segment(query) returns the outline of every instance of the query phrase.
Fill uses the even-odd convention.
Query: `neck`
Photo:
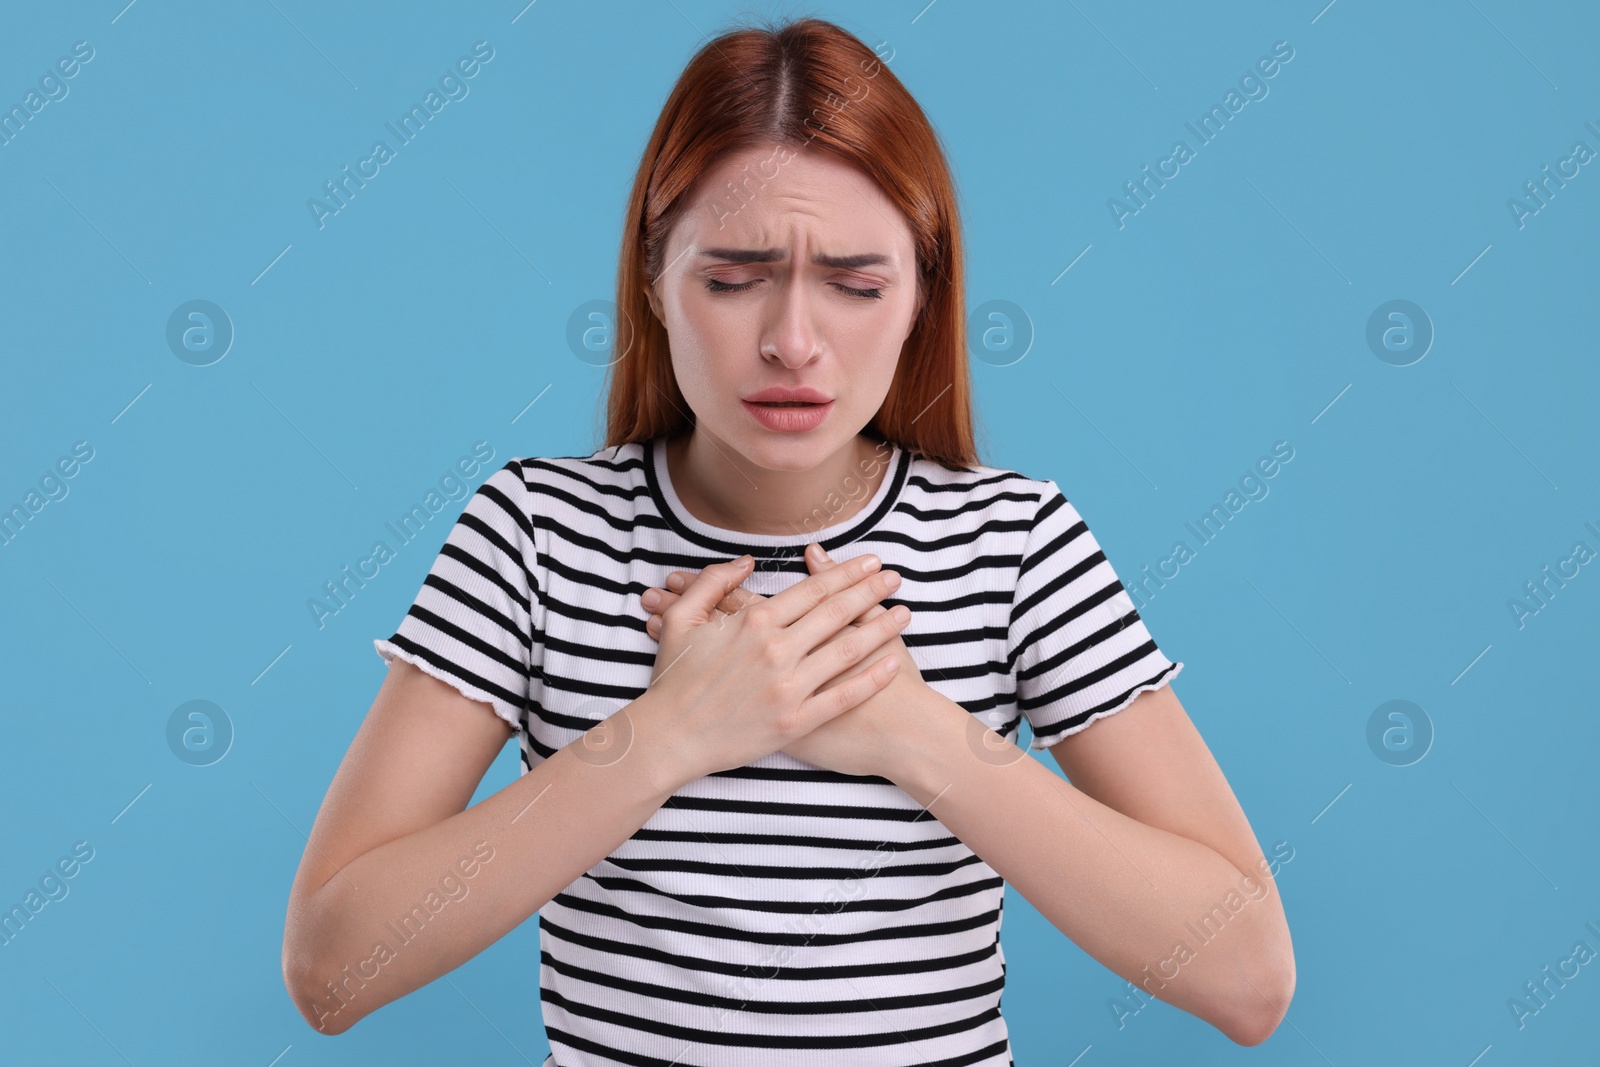
[[[804,537],[855,517],[873,497],[887,475],[891,445],[858,434],[837,451],[809,469],[770,469],[757,465],[724,442],[711,440],[698,426],[687,435],[666,441],[667,470],[679,500],[692,516],[715,527],[755,534]]]

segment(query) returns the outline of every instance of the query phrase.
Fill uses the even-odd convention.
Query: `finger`
[[[689,583],[669,609],[673,618],[701,624],[711,621],[713,612],[720,601],[747,578],[753,565],[753,557],[747,554],[734,560],[711,565],[702,570],[696,580]]]
[[[645,633],[646,633],[657,640],[661,640],[661,627],[666,624],[658,614],[654,614],[645,620]],[[721,613],[717,613],[719,617]]]
[[[641,594],[641,607],[648,612],[654,614],[664,614],[667,609],[680,598],[680,594],[672,593],[653,587]],[[726,614],[734,614],[750,604],[766,598],[741,587],[733,590],[716,605],[716,609]]]
[[[865,554],[810,576],[770,598],[762,609],[777,627],[787,627],[811,613],[820,605],[832,599],[857,604],[850,617],[858,615],[880,596],[888,592],[881,569],[881,562],[874,554]],[[834,630],[833,624],[829,621],[827,633],[818,632],[811,634],[818,640],[810,642],[810,648]]]
[[[668,574],[664,582],[668,589],[657,587],[649,587],[641,592],[639,601],[641,608],[650,613],[661,614],[669,606],[678,600],[679,594],[686,584],[693,579],[698,572],[673,571]]]
[[[890,683],[898,671],[899,664],[895,656],[887,656],[861,672],[815,693],[801,705],[808,717],[818,717],[817,725],[830,720],[864,702]]]
[[[890,649],[890,642],[896,641],[911,619],[911,610],[904,605],[896,605],[871,622],[848,631],[848,640],[843,635],[827,642],[811,659],[824,659],[823,673],[835,677]]]
[[[805,559],[812,574],[819,574],[839,564],[828,555],[819,542],[812,542],[805,551]],[[856,621],[864,623],[873,620],[887,611],[880,603],[875,603],[858,617]]]
[[[643,605],[652,611],[661,612],[682,594],[685,587],[696,579],[701,572],[673,571],[666,576],[665,583],[671,591],[656,590],[656,599],[652,604]],[[733,590],[718,603],[717,608],[727,614],[733,614],[752,603],[766,598],[742,587]]]

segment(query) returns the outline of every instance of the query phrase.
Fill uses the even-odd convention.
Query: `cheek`
[[[848,355],[851,376],[857,383],[886,391],[893,378],[904,344],[900,315],[883,308],[883,313],[862,317],[835,335],[835,351]]]
[[[686,293],[676,309],[669,331],[669,340],[674,371],[685,394],[704,396],[725,392],[729,386],[740,384],[733,365],[739,353],[753,350],[756,325],[734,311],[709,305],[706,299]]]

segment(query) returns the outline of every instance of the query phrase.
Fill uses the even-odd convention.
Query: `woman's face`
[[[879,409],[889,390],[903,346],[920,309],[914,248],[906,219],[866,174],[816,149],[773,146],[734,155],[702,178],[690,195],[690,206],[669,237],[663,273],[647,291],[654,312],[667,329],[676,381],[694,413],[697,431],[732,447],[754,464],[770,469],[805,470],[848,446]],[[813,389],[833,402],[817,426],[796,431],[769,428],[744,400],[773,386]]]

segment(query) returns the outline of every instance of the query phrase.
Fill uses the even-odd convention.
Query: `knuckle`
[[[809,579],[802,583],[804,588],[807,611],[814,610],[828,599],[831,594],[825,583]]]
[[[774,670],[782,666],[785,660],[786,649],[781,642],[773,640],[760,642],[758,654],[762,666],[768,670]],[[789,679],[785,678],[780,684],[787,683]]]
[[[772,718],[772,729],[784,738],[793,738],[802,730],[802,717],[797,699],[796,686],[791,679],[786,678],[776,686],[778,705],[781,710]]]

